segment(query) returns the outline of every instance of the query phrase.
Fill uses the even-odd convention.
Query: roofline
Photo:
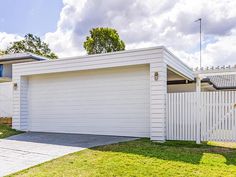
[[[216,89],[221,90],[235,90],[236,89],[236,85],[235,87],[233,86],[229,86],[231,87],[219,87]]]
[[[0,57],[0,62],[4,62],[16,60],[27,59],[33,59],[38,61],[49,60],[48,58],[44,57],[34,54],[30,53],[31,52],[28,52],[24,53],[18,53],[19,54],[21,54],[17,56],[17,53],[15,55],[13,53],[11,57],[11,55],[5,55]]]
[[[163,46],[157,46],[153,47],[143,48],[131,49],[107,53],[98,54],[86,55],[78,56],[68,57],[58,58],[57,60],[41,61],[44,62],[55,62],[65,60],[73,60],[75,59],[80,60],[84,59],[100,57],[105,56],[112,56],[132,53],[137,52],[147,51],[158,50],[162,50],[168,53],[175,59],[183,66],[189,71],[187,72],[191,72],[191,77],[189,78],[186,76],[188,79],[192,79],[194,78],[193,76],[192,69],[183,62],[171,52],[165,47]],[[28,63],[21,63],[17,65],[26,65],[30,63]],[[183,75],[185,74],[183,73],[182,73]],[[181,72],[180,70],[179,72]]]
[[[171,55],[173,56],[171,57],[177,58],[175,59],[180,60],[178,61],[193,72],[192,67],[191,69],[186,63],[185,63],[175,55],[172,53],[174,52],[172,52],[164,46],[162,46],[163,49]],[[194,74],[195,73],[193,73],[193,74]]]
[[[149,51],[157,49],[160,49],[165,50],[164,46],[154,46],[156,47],[140,48],[136,49],[132,49],[120,51],[111,52],[107,53],[96,54],[88,55],[75,56],[71,57],[67,57],[59,58],[55,60],[44,60],[41,62],[39,63],[50,62],[56,62],[64,60],[68,61],[69,60],[80,59],[95,58],[103,56],[107,56],[111,55],[109,56],[116,55],[136,52],[143,51]],[[18,66],[23,65],[21,66],[26,65],[30,65],[30,63],[21,63],[17,64]],[[36,62],[35,64],[37,64]]]
[[[106,53],[96,54],[88,55],[74,56],[70,57],[66,57],[58,58],[60,60],[77,59],[90,58],[101,56],[104,56],[113,55],[127,53],[132,53],[138,51],[145,51],[158,49],[162,49],[166,50],[167,49],[163,46],[157,46],[153,47],[149,47],[143,48],[131,49],[119,51],[112,52]]]
[[[164,58],[165,62],[168,66],[168,68],[172,70],[172,71],[188,80],[194,80],[194,74],[192,69],[176,56],[169,50],[165,47],[163,47],[164,54]],[[168,55],[170,56],[167,56]]]
[[[185,63],[176,56],[168,49],[164,46],[160,45],[161,46],[149,47],[143,48],[131,49],[120,51],[106,53],[96,54],[80,56],[67,57],[59,58],[57,58],[61,60],[68,59],[76,59],[87,58],[101,56],[113,55],[118,54],[127,53],[131,53],[137,51],[145,51],[158,49],[162,49],[169,53],[171,56],[178,60],[182,64],[186,67],[193,72],[193,70]]]

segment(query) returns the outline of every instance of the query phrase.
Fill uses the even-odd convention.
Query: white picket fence
[[[236,91],[220,91],[218,92],[203,92],[199,93],[195,92],[187,93],[169,93],[167,101],[167,120],[166,124],[167,128],[167,140],[191,140],[212,141],[236,141]]]
[[[13,89],[12,84],[11,82],[8,82],[4,83],[0,83],[0,117],[12,117],[13,111],[12,98],[13,100]]]

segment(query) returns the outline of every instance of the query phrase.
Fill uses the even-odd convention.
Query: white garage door
[[[32,76],[29,79],[29,88],[28,92],[29,108],[29,131],[73,133],[111,135],[147,137],[149,137],[150,119],[149,114],[150,110],[149,103],[149,66],[145,65],[138,66],[122,67],[73,72]]]

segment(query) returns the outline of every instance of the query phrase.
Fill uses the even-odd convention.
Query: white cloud
[[[126,49],[140,48],[145,47],[163,45],[167,47],[175,53],[180,58],[191,67],[196,67],[199,63],[199,33],[198,35],[199,25],[193,21],[202,16],[203,22],[203,34],[204,38],[203,47],[203,66],[230,64],[232,65],[236,64],[235,60],[236,56],[235,48],[236,44],[236,12],[234,8],[236,5],[236,1],[232,0],[224,1],[219,0],[207,1],[201,0],[197,1],[181,0],[162,1],[150,0],[111,0],[63,0],[64,6],[60,14],[60,18],[58,22],[56,31],[45,34],[44,39],[57,54],[61,57],[85,54],[83,47],[83,43],[91,28],[96,27],[111,27],[116,29],[126,44]],[[23,38],[16,34],[8,34],[4,32],[0,32],[0,49],[4,50],[10,42],[16,41]]]
[[[233,31],[232,31],[231,35],[223,36],[218,37],[216,42],[208,44],[205,49],[203,54],[205,63],[210,63],[211,65],[215,65],[216,62],[219,65],[229,65],[236,64],[236,52],[235,48],[236,44],[236,30],[235,30]]]
[[[234,8],[236,5],[236,0],[230,0],[226,1],[216,0],[209,1],[201,0],[197,1],[181,0],[158,1],[154,0],[101,0],[64,0],[64,7],[61,12],[56,32],[46,34],[45,39],[50,45],[50,46],[60,57],[84,54],[83,43],[91,28],[101,26],[116,28],[122,39],[125,41],[127,49],[144,47],[161,45],[165,45],[177,55],[186,63],[192,67],[196,67],[198,65],[199,25],[193,21],[201,17],[203,18],[203,33],[205,41],[203,46],[203,66],[210,65],[235,64],[236,53],[234,48],[236,39],[236,12]]]
[[[4,32],[0,32],[0,50],[5,50],[8,46],[10,43],[11,42],[17,41],[22,39],[22,37],[16,34],[9,34]]]

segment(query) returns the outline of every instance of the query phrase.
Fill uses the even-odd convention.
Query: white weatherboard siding
[[[12,105],[13,93],[13,89],[12,82],[7,82],[3,83],[0,83],[0,117],[12,117]]]
[[[29,131],[73,133],[112,135],[128,136],[149,137],[150,118],[149,79],[149,65],[140,65],[129,67],[121,67],[106,69],[102,69],[87,71],[69,72],[65,73],[40,75],[29,77],[28,83],[29,89],[28,95],[29,99]]]
[[[111,86],[117,78],[115,76],[116,67],[141,67],[137,65],[145,65],[150,67],[149,71],[144,73],[144,77],[148,72],[149,92],[145,92],[149,95],[149,111],[146,110],[146,115],[149,114],[149,133],[145,134],[153,140],[161,141],[166,139],[165,130],[166,113],[167,77],[167,68],[171,68],[171,70],[181,74],[185,77],[191,80],[194,79],[193,74],[189,68],[181,62],[163,47],[154,47],[152,48],[131,50],[105,54],[69,58],[50,61],[44,61],[28,63],[24,63],[13,65],[13,81],[18,84],[18,88],[14,92],[14,106],[13,127],[20,130],[30,130],[30,122],[32,121],[30,116],[34,112],[40,111],[40,107],[34,107],[33,99],[30,97],[37,97],[36,95],[31,93],[33,88],[40,90],[41,84],[43,89],[43,77],[41,83],[34,82],[34,78],[41,77],[36,75],[49,75],[53,74],[63,77],[63,75],[73,71],[77,72],[86,71],[89,80],[89,73],[98,72],[94,70],[109,68],[114,71],[106,74],[110,75],[103,78],[110,77]],[[141,79],[138,83],[137,88],[131,91],[127,91],[127,102],[131,101],[132,95],[136,95],[137,103],[139,103],[140,96],[137,91],[138,87],[145,87],[146,82]],[[129,132],[139,129],[141,129],[138,124],[139,120],[141,120],[139,113],[134,124],[133,125],[134,129]],[[128,89],[135,86],[132,85],[134,81],[126,81],[130,83],[123,83],[118,86],[120,87],[123,85]],[[125,106],[120,109],[124,111],[136,110],[137,108],[134,103],[128,110]],[[159,76],[157,82],[154,78],[154,72],[158,72]],[[73,77],[73,83],[71,87],[76,86],[77,77]],[[102,121],[98,123],[110,126],[109,121]],[[132,128],[131,124],[126,122],[124,127]],[[132,73],[127,73],[127,78],[132,77]],[[105,88],[102,87],[98,89],[106,90],[106,85],[104,85]],[[108,98],[111,98],[110,91],[107,94]],[[60,112],[59,105],[57,109],[56,106],[54,109]],[[146,124],[143,124],[143,129],[147,129]],[[51,99],[54,99],[53,94],[50,94]],[[72,104],[68,99],[66,104]],[[35,88],[34,84],[38,85],[39,88]],[[118,100],[114,100],[114,102],[122,103],[124,102],[118,102]],[[92,104],[89,108],[89,110],[93,108]],[[138,111],[144,111],[143,107]],[[95,108],[98,110],[98,107],[103,105],[99,105]],[[50,84],[55,81],[51,80]],[[67,119],[65,115],[63,119]],[[91,81],[90,85],[94,83]],[[103,119],[107,118],[105,115]],[[119,97],[116,93],[115,96]],[[148,98],[147,94],[145,98]],[[47,105],[51,107],[53,105]],[[58,122],[52,122],[56,124]],[[113,87],[110,88],[112,91]],[[114,132],[116,131],[109,129]]]
[[[166,121],[166,105],[167,85],[167,66],[164,62],[162,63],[158,62],[154,62],[150,64],[150,94],[151,92],[150,96],[151,106],[150,104],[151,110],[150,114],[151,120],[151,138],[152,140],[161,141],[165,141],[166,135],[165,127]],[[158,72],[158,81],[155,81],[154,76],[154,72]]]

